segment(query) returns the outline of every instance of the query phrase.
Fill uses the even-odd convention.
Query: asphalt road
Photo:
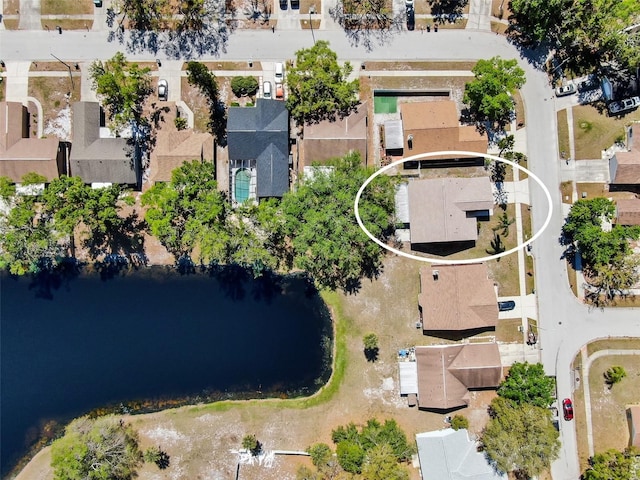
[[[329,40],[340,60],[351,60],[357,69],[362,60],[472,60],[500,55],[505,58],[518,58],[528,80],[521,91],[525,104],[529,165],[532,171],[541,178],[552,194],[554,210],[550,226],[532,247],[536,261],[536,290],[539,301],[539,323],[542,361],[548,374],[556,374],[559,399],[572,396],[574,377],[570,369],[571,361],[582,346],[593,339],[610,336],[640,336],[640,309],[591,310],[576,299],[568,285],[565,264],[561,259],[563,250],[558,240],[563,221],[559,188],[560,166],[557,143],[555,98],[544,74],[503,37],[490,33],[462,30],[442,30],[436,33],[404,32],[386,39],[384,47],[375,47],[371,52],[360,46],[355,48],[342,31],[314,30],[315,40]],[[65,60],[78,61],[109,58],[122,47],[117,43],[108,43],[104,32],[76,32],[8,31],[0,31],[0,60],[50,60],[53,54]],[[279,61],[294,57],[295,50],[313,45],[312,31],[272,31],[243,30],[232,33],[225,52],[219,57],[201,57],[202,60],[234,60]],[[580,477],[574,423],[561,421],[561,438],[563,445],[561,456],[552,466],[553,480],[575,480]],[[542,190],[531,183],[534,228],[541,227],[546,216],[546,202]],[[166,54],[128,53],[127,57],[139,60],[167,59]]]

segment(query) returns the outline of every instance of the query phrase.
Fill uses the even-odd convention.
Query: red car
[[[563,408],[563,412],[565,421],[569,421],[573,419],[573,407],[572,402],[569,398],[565,398],[562,403]]]

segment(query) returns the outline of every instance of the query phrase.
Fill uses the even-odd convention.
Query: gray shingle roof
[[[128,144],[126,138],[100,138],[100,105],[96,102],[77,102],[72,105],[73,121],[73,140],[70,157],[70,170],[72,175],[80,176],[85,183],[102,183],[139,184],[139,169],[137,160],[133,154],[133,147]]]
[[[257,197],[281,197],[289,188],[289,170],[288,163],[289,147],[288,114],[284,102],[276,100],[258,99],[255,108],[230,107],[227,124],[227,135],[230,160],[256,160],[257,168]]]

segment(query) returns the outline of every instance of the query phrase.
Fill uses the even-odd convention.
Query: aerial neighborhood
[[[296,0],[223,2],[219,0],[0,0],[0,477],[21,480],[167,479],[418,480],[595,480],[640,478],[640,4],[635,0]]]

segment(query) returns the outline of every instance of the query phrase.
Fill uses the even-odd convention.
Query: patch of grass
[[[300,14],[309,14],[311,5],[314,7],[314,12],[317,14],[323,13],[321,11],[322,4],[321,0],[300,0],[300,4],[299,11]]]
[[[64,30],[90,30],[93,24],[93,20],[71,19],[41,19],[41,24],[43,29],[46,30],[48,26],[51,31],[55,30],[58,25]]]
[[[567,279],[571,289],[575,296],[578,297],[578,287],[576,279],[578,278],[576,276],[577,272],[574,266],[573,262],[567,259],[566,263],[567,273]]]
[[[38,99],[42,105],[43,111],[43,124],[45,128],[49,121],[55,119],[60,111],[71,103],[80,100],[81,84],[81,76],[78,74],[73,74],[73,88],[68,75],[57,77],[29,77],[28,94]],[[72,95],[67,97],[68,92]]]
[[[13,19],[3,18],[3,22],[7,30],[18,30],[19,28],[19,18]]]
[[[623,449],[628,445],[629,433],[625,410],[626,405],[639,402],[637,393],[640,389],[640,355],[618,355],[599,358],[592,363],[589,373],[588,384],[591,395],[591,401],[594,450],[600,452],[610,448]],[[628,376],[619,384],[610,389],[605,383],[603,373],[613,365],[619,365],[625,368]]]
[[[490,23],[491,27],[491,31],[498,34],[503,35],[505,34],[508,27],[506,24],[492,20]]]
[[[560,184],[561,195],[562,197],[562,202],[566,204],[572,204],[573,186],[573,182],[569,181],[565,181]]]
[[[423,77],[419,76],[413,77],[397,77],[391,76],[387,77],[377,76],[371,79],[373,89],[439,89],[464,92],[465,84],[473,80],[473,77]]]
[[[471,71],[476,64],[476,62],[458,62],[452,61],[446,62],[442,61],[410,61],[394,62],[372,61],[366,61],[366,70],[383,71],[395,71],[399,70],[406,71],[416,70],[431,71],[439,71],[458,70]]]
[[[584,401],[584,394],[583,385],[582,385],[574,391],[572,398],[574,406],[574,422],[576,431],[577,447],[580,467],[580,471],[584,471],[588,466],[589,454],[587,438],[587,432],[586,413]],[[560,403],[559,421],[562,422],[562,407]],[[579,360],[581,357],[580,352],[575,358]],[[574,362],[574,368],[578,367],[575,360]],[[586,379],[581,379],[581,385],[585,380]]]
[[[322,21],[317,19],[311,20],[311,24],[308,19],[302,19],[300,20],[301,28],[304,29],[311,29],[318,30],[320,26],[321,22]]]
[[[94,11],[94,3],[90,0],[41,0],[41,15],[71,15],[92,14]]]
[[[18,11],[19,13],[20,4],[20,0],[4,0],[3,5],[3,12],[1,12],[5,15],[13,15],[17,14]]]
[[[565,156],[568,157],[570,154],[570,145],[569,132],[567,118],[567,113],[566,108],[557,112],[557,121],[558,143],[559,152],[565,152]]]
[[[251,68],[249,65],[249,62],[228,61],[210,62],[200,62],[205,64],[210,71],[223,70],[223,71],[230,70],[248,70],[257,71],[262,70],[262,66],[260,61],[253,60]],[[187,66],[187,61],[182,66],[182,70],[186,72]]]
[[[596,352],[601,350],[618,349],[640,350],[640,338],[632,337],[626,337],[622,338],[618,337],[619,338],[611,338],[596,340],[587,345],[587,355],[590,356]]]
[[[640,121],[640,110],[637,110],[620,117],[611,117],[607,116],[606,112],[601,113],[594,107],[589,105],[573,106],[575,153],[577,159],[600,159],[602,150],[606,149],[613,145],[618,138],[624,133],[624,127],[633,121]]]
[[[516,121],[517,129],[521,128],[525,126],[525,112],[524,103],[521,96],[520,92],[516,91],[513,95],[513,99],[515,103]]]
[[[585,198],[589,199],[599,197],[609,197],[608,185],[604,183],[577,183],[576,187],[579,198],[583,198],[583,195],[586,194]]]
[[[498,260],[494,260],[486,262],[490,273],[490,277],[498,284],[498,294],[501,296],[513,296],[520,295],[517,253],[511,254]]]
[[[53,62],[32,62],[30,66],[29,71],[58,71],[68,73],[69,69],[62,63],[58,61]],[[71,66],[73,72],[74,71],[73,62],[64,62]]]
[[[438,23],[438,29],[462,29],[466,28],[467,22],[468,22],[466,18],[460,18],[453,22]],[[420,22],[416,22],[416,28],[418,28],[418,23]],[[434,29],[432,27],[432,33],[435,33]]]
[[[519,331],[518,327],[521,327],[522,323],[522,319],[499,319],[496,328],[496,337],[497,341],[512,343],[522,343],[523,339],[523,333]]]

